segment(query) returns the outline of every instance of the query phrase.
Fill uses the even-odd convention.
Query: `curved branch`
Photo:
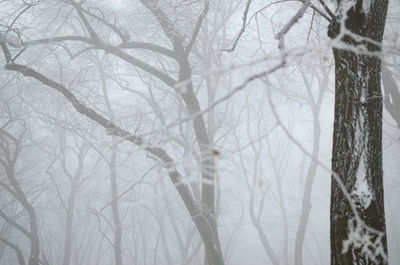
[[[302,6],[290,20],[276,35],[276,38],[279,42],[279,48],[282,49],[284,48],[284,38],[285,36],[297,21],[303,16],[307,9],[311,4],[311,0],[304,0]]]
[[[247,0],[246,6],[242,17],[242,25],[241,29],[234,39],[234,42],[231,48],[227,49],[223,49],[222,51],[231,52],[233,52],[235,49],[241,37],[245,31],[246,27],[247,19],[248,14],[252,0]]]
[[[190,213],[198,211],[198,207],[194,200],[194,198],[190,191],[189,187],[187,185],[180,182],[182,178],[181,174],[177,171],[173,159],[163,149],[149,145],[140,137],[138,137],[121,128],[92,109],[83,104],[74,94],[61,84],[50,79],[33,69],[23,65],[12,63],[14,64],[7,64],[5,67],[6,70],[10,70],[18,72],[26,76],[31,77],[61,93],[73,106],[78,112],[105,128],[108,134],[117,136],[131,142],[157,157],[164,163],[169,172],[169,175],[173,183],[176,185],[179,192],[188,208]]]
[[[16,253],[19,265],[24,265],[26,264],[24,258],[24,257],[21,251],[18,246],[12,243],[4,238],[0,236],[0,241],[15,251]]]
[[[84,24],[89,33],[90,37],[95,40],[99,40],[99,38],[97,34],[93,28],[90,24],[86,17],[83,13],[82,9],[81,4],[76,3],[74,0],[71,0],[71,4],[73,5],[82,21]]]
[[[1,217],[9,224],[18,230],[23,234],[29,238],[31,238],[31,233],[22,226],[15,221],[13,220],[6,214],[1,210],[0,211],[0,217]]]
[[[148,73],[155,76],[156,77],[165,83],[169,86],[174,87],[177,82],[177,81],[172,78],[168,75],[154,67],[144,62],[113,46],[109,45],[105,45],[102,47],[98,47],[100,48],[107,52],[112,54],[138,67]]]
[[[112,24],[103,18],[100,17],[94,14],[89,11],[84,9],[81,7],[82,12],[96,19],[102,23],[116,33],[122,41],[123,42],[125,42],[129,40],[129,35],[120,30],[118,27]]]
[[[207,256],[211,261],[218,259],[220,256],[215,246],[214,229],[209,221],[210,217],[207,213],[202,211],[202,207],[196,202],[188,184],[181,182],[182,176],[178,171],[173,160],[164,149],[149,145],[141,138],[128,132],[118,126],[78,100],[74,94],[61,84],[50,79],[33,69],[23,65],[12,63],[6,65],[4,69],[18,72],[26,76],[31,77],[63,94],[65,98],[69,101],[78,112],[95,122],[104,127],[109,135],[114,135],[131,142],[151,154],[155,156],[164,163],[165,168],[168,170],[168,174],[171,180],[183,201],[205,245]],[[223,262],[221,261],[215,264],[223,264]]]
[[[98,40],[94,40],[90,38],[79,36],[60,36],[62,37],[47,38],[39,39],[25,42],[22,46],[30,46],[43,44],[56,43],[66,41],[78,41],[93,45],[94,46],[84,50],[85,51],[92,49],[99,49],[114,55],[127,62],[138,67],[148,73],[153,75],[168,85],[173,87],[177,81],[172,78],[168,75],[164,73],[156,68],[138,59],[123,51],[117,47],[104,43]],[[4,49],[2,44],[3,51],[5,54],[7,59],[7,54],[8,48],[4,43]],[[161,47],[157,47],[155,45],[149,50],[157,49],[161,50]],[[11,59],[8,61],[6,62],[11,62]],[[146,45],[140,45],[143,47]],[[11,54],[9,57],[11,58]]]
[[[0,44],[4,54],[6,61],[6,63],[8,63],[12,61],[12,58],[8,48],[5,42],[1,42]]]
[[[27,7],[22,10],[14,19],[10,25],[5,33],[6,36],[7,34],[10,30],[11,30],[13,26],[22,14],[23,14],[34,5],[30,4],[28,4]]]

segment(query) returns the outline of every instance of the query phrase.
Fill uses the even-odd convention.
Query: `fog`
[[[85,0],[1,0],[0,5],[0,111],[0,265],[11,265],[131,265],[169,264],[196,265],[289,264],[304,265],[341,264],[333,261],[330,230],[333,225],[331,183],[342,182],[350,210],[346,236],[338,255],[346,255],[346,241],[352,255],[365,255],[368,264],[400,264],[400,164],[400,46],[399,37],[400,7],[398,1],[390,1],[383,40],[373,52],[368,48],[363,34],[353,36],[355,43],[327,36],[336,14],[345,35],[347,25],[339,14],[360,5],[367,16],[379,0],[372,0],[369,7],[361,0],[323,1],[199,0]],[[339,109],[334,86],[341,87],[334,70],[345,66],[335,63],[333,51],[340,49],[381,61],[383,75],[381,105],[383,109],[382,147],[384,204],[383,228],[362,220],[369,212],[357,208],[356,192],[367,210],[371,200],[379,200],[369,181],[363,194],[357,188],[357,175],[363,162],[344,161],[344,165],[356,163],[355,180],[348,186],[342,172],[331,172],[335,147],[340,145],[340,137],[333,141],[335,112]],[[374,75],[374,70],[357,71],[360,79]],[[371,155],[362,153],[354,157],[367,161]],[[350,228],[354,217],[362,229]],[[355,259],[353,264],[365,264]]]

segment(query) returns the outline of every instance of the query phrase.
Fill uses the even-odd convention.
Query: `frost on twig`
[[[384,244],[385,238],[385,234],[379,231],[373,229],[369,227],[358,218],[355,217],[349,220],[348,225],[349,235],[347,240],[343,241],[342,255],[350,251],[359,253],[363,256],[368,260],[375,264],[387,264],[387,256],[385,250]],[[355,257],[356,255],[352,255]]]

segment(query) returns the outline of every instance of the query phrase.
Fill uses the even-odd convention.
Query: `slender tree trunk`
[[[33,207],[30,206],[27,210],[29,217],[30,222],[31,242],[31,252],[29,260],[29,265],[39,265],[40,263],[39,261],[40,247],[37,221],[36,214]]]
[[[115,136],[113,136],[112,139],[110,167],[110,176],[111,198],[111,206],[113,218],[114,227],[115,231],[113,249],[114,247],[114,253],[115,265],[122,265],[122,232],[120,216],[118,204],[118,196],[117,173],[116,169],[117,163],[117,149],[118,145],[117,140]],[[110,120],[114,121],[115,117],[110,101],[108,94],[108,89],[106,80],[106,76],[104,68],[104,61],[106,58],[104,57],[101,62],[96,62],[99,70],[101,82],[102,86],[101,87]]]
[[[312,205],[311,202],[311,198],[312,188],[317,168],[317,163],[314,159],[318,159],[319,154],[320,136],[321,133],[319,119],[319,109],[318,112],[314,113],[313,130],[313,150],[312,154],[313,158],[308,169],[306,179],[303,198],[302,203],[302,208],[299,225],[297,231],[295,243],[295,265],[303,265],[303,251],[304,241],[309,219],[309,217]]]
[[[196,115],[193,119],[193,126],[198,145],[200,150],[201,162],[202,190],[202,213],[207,220],[207,222],[211,229],[212,233],[212,246],[205,246],[207,263],[209,265],[217,265],[224,264],[219,238],[216,219],[215,185],[215,180],[216,168],[212,150],[211,149],[210,142],[206,126],[202,115],[199,115],[201,108],[194,92],[193,85],[191,81],[191,69],[187,58],[180,62],[180,67],[179,78],[180,82],[187,82],[187,84],[181,95],[185,103],[187,109],[190,115]],[[213,263],[208,260],[211,253],[207,252],[209,248],[213,249],[213,255],[218,255],[211,258],[216,261]],[[218,263],[214,263],[217,261],[218,259]]]
[[[263,228],[260,223],[260,221],[257,217],[254,210],[254,197],[255,196],[251,195],[249,206],[249,213],[251,221],[255,228],[262,244],[264,249],[266,252],[268,257],[273,265],[280,265],[279,260],[274,251],[265,233]]]
[[[397,85],[395,80],[389,70],[390,69],[384,68],[383,71],[383,76],[382,76],[385,95],[384,100],[385,105],[386,109],[390,114],[392,118],[396,121],[398,129],[400,129],[400,91]]]
[[[62,265],[69,265],[70,263],[71,256],[72,240],[72,233],[74,214],[75,201],[76,193],[76,189],[75,185],[71,182],[71,191],[68,198],[68,202],[66,214],[67,215],[66,222],[65,238],[64,249],[64,254],[63,258]]]
[[[194,130],[201,154],[201,172],[203,184],[202,185],[202,197],[203,205],[209,213],[210,212],[213,216],[215,213],[215,189],[214,185],[215,179],[214,180],[215,170],[215,162],[210,149],[210,143],[206,126],[202,115],[197,115],[201,110],[199,103],[194,92],[191,80],[191,69],[187,60],[186,60],[180,64],[180,76],[179,78],[180,82],[188,82],[184,90],[181,94],[187,109],[190,115],[196,115],[193,119],[193,126]]]
[[[113,144],[111,152],[110,171],[111,171],[110,175],[111,193],[112,198],[111,199],[111,206],[113,215],[113,219],[115,232],[114,241],[114,245],[115,265],[122,265],[122,250],[121,246],[122,240],[122,231],[120,218],[118,204],[118,193],[117,182],[116,161],[117,157],[115,139],[113,139]]]
[[[382,159],[382,105],[381,82],[381,61],[378,54],[361,54],[357,52],[344,49],[334,48],[335,68],[335,110],[332,157],[332,168],[333,174],[331,186],[331,207],[330,211],[331,231],[331,265],[370,264],[387,264],[387,251],[384,202]],[[379,53],[380,49],[378,43],[382,43],[388,0],[379,0],[365,1],[359,0],[354,3],[348,0],[341,0],[339,4],[340,17],[330,25],[328,34],[331,38],[342,37],[343,42],[353,48],[367,48],[369,52]],[[371,39],[376,43],[360,41],[353,34]],[[340,179],[351,198],[345,195],[336,178]],[[340,28],[340,24],[345,25],[347,32]]]

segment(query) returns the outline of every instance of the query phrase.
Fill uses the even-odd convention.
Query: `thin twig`
[[[246,6],[242,17],[242,25],[241,29],[235,38],[232,47],[228,49],[224,49],[221,51],[232,52],[235,50],[235,49],[241,37],[245,31],[246,29],[247,20],[248,14],[252,0],[247,0]]]

